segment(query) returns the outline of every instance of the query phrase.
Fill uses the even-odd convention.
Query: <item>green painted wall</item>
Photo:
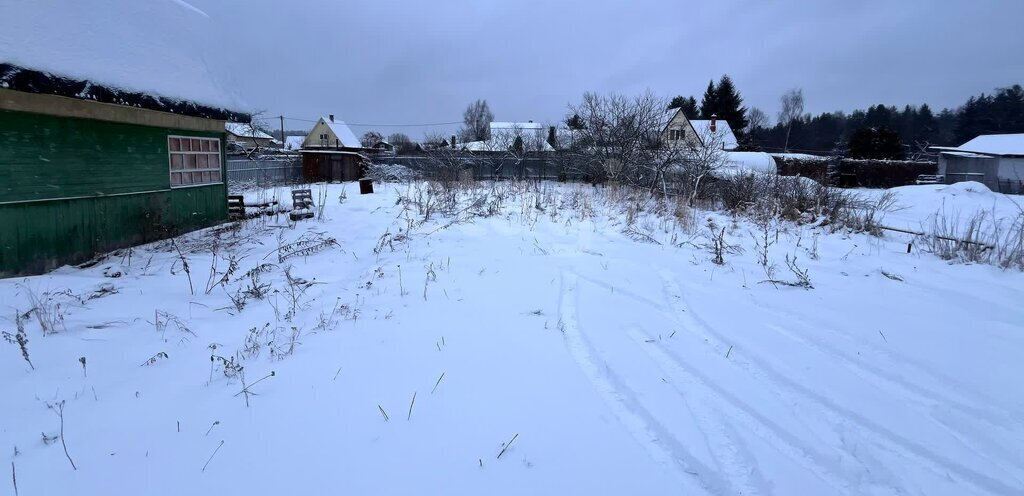
[[[67,118],[0,110],[0,277],[43,272],[63,264],[85,261],[98,253],[165,237],[170,232],[177,233],[215,224],[227,220],[225,184],[170,189],[167,135],[178,135],[221,138],[223,148],[223,134],[131,125],[85,119]],[[222,177],[226,178],[225,161],[222,155]]]

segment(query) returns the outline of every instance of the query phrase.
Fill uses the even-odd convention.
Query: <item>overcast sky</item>
[[[667,97],[679,94],[700,97],[710,79],[730,74],[748,105],[761,108],[774,118],[780,93],[791,87],[803,87],[808,113],[859,108],[872,104],[928,103],[936,108],[960,105],[969,95],[1024,81],[1024,0],[898,0],[671,1],[549,0],[362,1],[332,0],[189,0],[210,15],[225,40],[220,53],[234,78],[239,97],[252,109],[266,110],[268,114],[310,119],[331,113],[348,122],[375,124],[381,132],[402,131],[417,139],[430,129],[446,132],[457,126],[399,127],[390,125],[459,121],[466,104],[479,97],[488,100],[497,120],[555,121],[565,117],[567,104],[578,100],[584,91],[636,93],[649,89]],[[288,120],[287,129],[306,129],[312,124]],[[352,126],[357,135],[372,128]]]

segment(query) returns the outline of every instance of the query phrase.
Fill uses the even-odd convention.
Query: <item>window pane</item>
[[[181,183],[181,178],[182,174],[180,173],[171,173],[171,185],[173,186],[180,185]]]
[[[170,166],[171,170],[181,170],[183,167],[183,156],[178,153],[172,153],[170,157]]]
[[[198,139],[191,139],[191,150],[194,151],[200,151],[200,140]]]
[[[210,140],[203,140],[201,143],[201,151],[209,151],[210,149]]]
[[[209,156],[209,164],[211,168],[220,168],[220,155],[218,154],[212,154],[210,155]]]
[[[219,153],[220,147],[220,142],[219,140],[215,140],[212,142],[212,146],[211,150],[214,151],[218,151]]]
[[[196,155],[185,155],[185,168],[188,169],[195,169],[196,167]]]
[[[197,164],[197,168],[202,169],[204,169],[208,167],[208,156],[204,154],[201,154],[196,156]]]
[[[212,172],[212,181],[215,182],[221,182],[221,170],[217,170]]]
[[[177,138],[169,138],[169,150],[172,151],[179,151],[180,149],[180,140]]]
[[[211,182],[211,173],[207,171],[202,173],[202,181],[203,183],[207,183]]]

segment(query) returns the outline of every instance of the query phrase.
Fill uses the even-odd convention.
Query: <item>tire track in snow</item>
[[[573,274],[563,271],[561,278],[559,325],[571,355],[589,381],[606,402],[618,420],[644,449],[653,460],[675,473],[683,486],[697,494],[707,493],[708,488],[722,495],[724,487],[723,481],[710,477],[714,473],[680,445],[644,411],[639,406],[634,394],[616,383],[621,383],[612,373],[601,370],[611,371],[605,364],[599,363],[579,329],[576,313],[577,309],[578,279]]]
[[[861,435],[877,448],[909,461],[913,461],[940,477],[944,477],[972,486],[976,489],[993,495],[1016,494],[1023,492],[1022,486],[1012,487],[1000,480],[974,470],[914,442],[860,414],[844,408],[836,402],[787,377],[753,354],[746,354],[747,360],[735,356],[731,362],[742,368],[757,380],[781,397],[795,403],[808,403],[816,405],[820,414],[834,425],[849,423],[856,425]],[[683,328],[692,332],[713,348],[718,348],[727,340],[693,312],[688,312],[680,306],[684,300],[680,289],[673,274],[666,270],[660,270],[668,302],[677,315],[683,315],[688,322]],[[683,363],[680,357],[666,347],[666,352],[678,363]],[[709,382],[710,387],[720,387]]]
[[[844,353],[835,350],[831,346],[803,337],[774,324],[766,323],[767,327],[795,342],[816,350],[833,360],[861,379],[889,390],[894,396],[905,399],[921,409],[921,413],[960,442],[965,448],[1008,474],[1012,473],[1014,467],[1006,465],[1004,461],[991,457],[985,450],[979,449],[969,437],[954,426],[934,415],[931,411],[942,406],[958,411],[961,416],[975,419],[988,424],[989,428],[998,431],[1004,436],[1017,437],[1014,432],[1005,428],[1005,424],[991,419],[988,412],[971,406],[961,404],[951,399],[941,397],[941,393],[930,397],[928,388],[919,388],[900,379],[896,379],[872,367],[862,365],[852,360]]]
[[[749,406],[724,390],[712,385],[705,376],[683,362],[671,356],[658,341],[651,339],[650,335],[634,328],[629,331],[630,336],[671,380],[669,384],[681,395],[693,394],[696,389],[703,403],[714,406],[717,411],[735,421],[740,425],[764,440],[778,451],[806,469],[828,485],[844,494],[856,494],[846,481],[833,475],[839,468],[828,463],[830,455],[819,452],[808,446],[804,446],[795,435],[761,415],[758,410]],[[687,386],[685,391],[679,387],[681,383]]]
[[[815,325],[812,330],[818,333],[824,331],[834,337],[864,348],[895,363],[899,363],[904,369],[916,374],[930,378],[932,382],[954,385],[960,391],[956,398],[920,385],[912,384],[890,374],[883,369],[857,363],[851,356],[827,342],[810,338],[816,333],[807,333],[806,337],[799,338],[819,347],[827,349],[826,353],[842,358],[869,372],[900,384],[923,398],[930,398],[934,401],[953,405],[971,415],[984,416],[986,420],[997,426],[1007,422],[1022,423],[1024,419],[1021,415],[1002,409],[985,409],[974,406],[991,404],[992,400],[977,393],[969,393],[971,388],[962,384],[954,378],[937,373],[905,356],[897,356],[892,351],[862,339],[832,329],[829,323],[815,318],[819,325]],[[760,309],[782,318],[789,322],[794,322],[806,329],[810,329],[811,325],[801,322],[802,316],[795,313],[758,303],[753,303]]]

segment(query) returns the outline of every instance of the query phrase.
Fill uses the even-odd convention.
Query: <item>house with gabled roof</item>
[[[668,110],[663,118],[664,124],[661,141],[669,146],[677,147],[696,146],[704,147],[709,146],[717,146],[726,151],[732,151],[738,148],[738,141],[728,122],[714,117],[706,120],[688,119],[682,109],[677,108]]]
[[[87,2],[20,2],[0,17],[0,277],[44,272],[63,264],[84,262],[101,253],[220,223],[228,219],[225,153],[225,122],[249,122],[249,118],[209,64],[197,64],[209,47],[203,35],[210,21],[201,11],[175,0],[111,0],[101,10]]]
[[[272,136],[262,131],[251,124],[246,123],[228,122],[224,124],[227,135],[227,141],[244,149],[261,148],[266,148],[276,146],[281,142],[276,141]]]
[[[344,121],[336,120],[333,113],[325,117],[319,118],[304,140],[300,152],[302,156],[304,178],[308,181],[353,181],[362,178],[367,160],[366,151],[360,141]]]

